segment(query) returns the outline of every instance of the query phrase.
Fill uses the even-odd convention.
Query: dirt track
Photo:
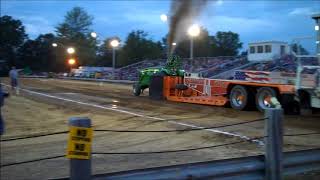
[[[157,120],[147,117],[138,117],[129,113],[135,113],[156,118],[169,119],[186,124],[206,127],[229,124],[262,118],[263,114],[255,111],[243,112],[228,108],[150,100],[147,96],[135,97],[131,95],[131,86],[127,85],[48,79],[23,79],[22,88],[54,96],[89,104],[85,105],[32,94],[22,91],[20,96],[12,95],[6,102],[3,113],[6,122],[7,130],[2,139],[33,134],[53,132],[67,130],[67,121],[69,117],[78,116],[86,116],[92,118],[95,129],[165,130],[189,128],[180,124]],[[128,152],[172,150],[221,144],[241,140],[241,138],[210,131],[193,131],[195,132],[171,133],[113,133],[95,132],[93,152]],[[239,144],[211,149],[177,153],[145,155],[95,155],[93,159],[93,174],[141,168],[178,164],[259,154],[263,152],[263,147],[252,141]],[[2,148],[1,164],[4,164],[63,154],[65,154],[66,134],[33,139],[0,143]],[[1,179],[44,179],[68,176],[68,161],[64,158],[49,160],[1,168]],[[319,131],[320,127],[319,116],[285,116],[285,133],[306,133]],[[306,149],[320,146],[319,135],[314,135],[305,137],[285,137],[285,150]],[[220,129],[225,132],[248,137],[263,136],[264,122],[255,122],[248,124]],[[125,111],[121,113],[110,109],[112,108]],[[8,84],[6,80],[1,81]]]

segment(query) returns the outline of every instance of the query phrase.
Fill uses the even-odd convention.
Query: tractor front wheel
[[[141,93],[141,86],[137,83],[133,85],[133,93],[135,96],[139,96]]]

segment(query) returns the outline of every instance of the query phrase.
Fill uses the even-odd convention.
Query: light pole
[[[76,62],[77,61],[73,58],[69,58],[71,59],[68,59],[68,63],[70,66],[70,76],[72,72],[72,67]]]
[[[168,24],[168,16],[165,14],[161,14],[160,16],[160,20],[166,24],[167,26]],[[167,46],[163,46],[166,47],[164,54],[165,52],[168,58],[169,54],[170,56],[170,51],[169,50],[170,44],[165,45]]]
[[[66,50],[69,55],[70,53],[70,55],[75,53],[75,48],[73,47],[68,47]],[[52,46],[55,48],[59,46],[61,46],[65,48],[66,48],[62,43],[58,43],[56,43],[58,42],[52,43]]]
[[[198,25],[197,24],[193,24],[193,25],[189,27],[188,32],[189,37],[190,35],[190,59],[193,59],[193,41],[194,37],[197,37],[200,33],[200,29]]]
[[[97,33],[95,32],[91,32],[90,34],[92,38],[97,38]]]
[[[75,52],[75,48],[73,47],[69,47],[67,48],[61,43],[54,42],[56,43],[52,43],[52,46],[55,48],[59,46],[64,47],[62,48],[66,48],[67,53],[69,54],[69,58],[71,59],[68,59],[68,63],[70,66],[70,75],[72,71],[72,66],[76,63],[75,59],[72,58],[72,56]]]
[[[119,41],[116,39],[115,39],[111,41],[110,44],[112,47],[112,68],[113,66],[112,75],[113,80],[115,77],[115,71],[116,55],[116,47],[120,46],[119,45]]]
[[[115,52],[117,47],[118,47],[120,43],[119,40],[115,39],[113,39],[110,43],[110,44],[112,47],[112,68],[113,66],[112,75],[112,79],[116,78],[115,77],[115,73],[116,59],[116,52]],[[90,33],[90,34],[92,38],[93,38],[97,39],[98,37],[97,33],[93,32]]]
[[[161,21],[166,22],[168,18],[166,14],[161,14],[160,17]]]
[[[316,24],[315,26],[316,36],[317,36],[316,39],[316,43],[317,47],[316,49],[317,53],[316,51],[317,54],[316,54],[318,57],[318,62],[320,65],[320,14],[316,14],[311,17],[315,20]]]
[[[75,53],[75,49],[73,47],[69,47],[68,49],[67,47],[67,53],[70,54],[70,55]]]

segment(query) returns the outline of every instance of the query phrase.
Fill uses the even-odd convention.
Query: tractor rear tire
[[[249,92],[246,87],[239,85],[237,85],[233,87],[230,93],[229,100],[230,98],[230,104],[233,109],[240,110],[244,110],[248,108],[250,103],[250,99]]]
[[[141,86],[137,83],[133,85],[133,93],[135,96],[139,96],[141,93]]]
[[[271,98],[273,97],[277,98],[277,91],[276,93],[275,89],[268,87],[262,87],[258,89],[256,95],[256,101],[255,99],[257,109],[261,112],[264,112],[265,110],[265,109],[273,107],[270,101]]]

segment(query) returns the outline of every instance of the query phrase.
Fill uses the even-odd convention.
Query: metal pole
[[[316,40],[317,46],[317,52],[316,53],[318,54],[316,54],[318,57],[318,62],[320,65],[320,30],[317,30],[316,38],[317,36]],[[320,17],[316,19],[316,24],[319,28],[320,27]]]
[[[113,47],[113,49],[112,53],[113,51],[112,55],[113,53],[112,60],[112,68],[113,66],[112,75],[112,79],[115,79],[115,54],[116,56],[115,52],[116,54],[115,47]]]
[[[296,92],[300,89],[301,83],[301,74],[302,68],[301,63],[301,59],[300,54],[301,56],[300,41],[298,40],[296,41],[297,53],[297,67],[296,82]]]
[[[193,59],[193,38],[191,35],[190,44],[190,59]]]
[[[70,159],[70,179],[73,180],[90,180],[91,178],[91,157],[88,159]],[[88,118],[78,117],[74,117],[69,119],[69,126],[72,126],[90,128],[91,126],[91,120]]]
[[[283,110],[280,108],[270,108],[265,110],[265,117],[268,118],[265,122],[265,137],[266,135],[265,141],[266,145],[265,146],[265,168],[266,178],[264,179],[271,180],[281,180],[282,178],[282,171],[283,167],[282,162],[283,158],[282,157],[283,133],[283,121],[282,123],[283,115]]]

